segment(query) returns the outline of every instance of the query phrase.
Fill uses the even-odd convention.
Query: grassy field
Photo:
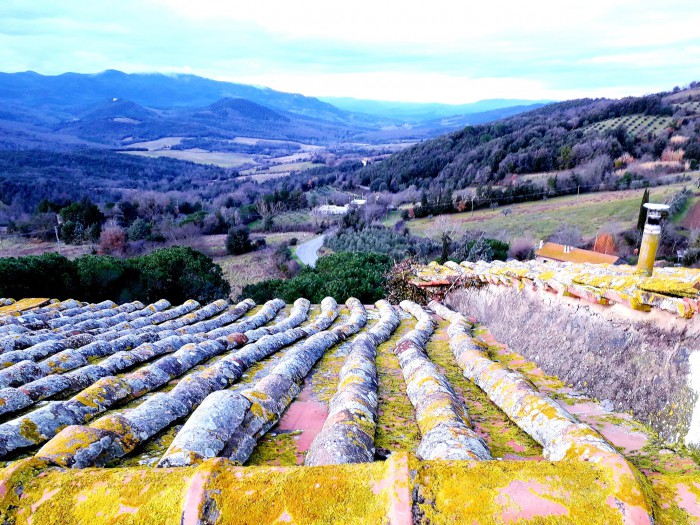
[[[289,232],[287,233],[274,233],[264,235],[268,246],[264,249],[237,256],[223,255],[214,257],[214,261],[222,267],[225,276],[231,285],[233,297],[237,297],[241,292],[244,286],[265,280],[282,277],[275,266],[273,258],[274,251],[280,244],[288,242],[293,237],[303,242],[311,238],[314,234],[303,232]],[[220,249],[225,253],[224,242],[225,244],[225,236],[209,236],[213,237],[222,237],[221,245],[211,246],[213,250]],[[251,238],[261,237],[262,235],[252,235]]]
[[[700,196],[696,195],[688,200],[682,211],[673,218],[673,222],[678,225],[688,228],[692,230],[700,228]]]
[[[643,189],[614,192],[604,192],[554,198],[544,201],[529,202],[495,209],[447,215],[445,220],[461,234],[466,231],[483,231],[491,235],[510,239],[522,237],[537,240],[544,239],[556,231],[561,225],[566,224],[578,227],[585,237],[594,237],[597,232],[604,228],[614,231],[620,231],[630,228],[636,223]],[[424,237],[436,237],[438,233],[437,217],[412,220],[406,223],[412,233]],[[667,197],[681,189],[685,185],[679,184],[654,188],[650,190],[652,202],[664,202]],[[510,209],[510,214],[504,216],[503,209]],[[390,216],[389,221],[397,220]]]
[[[287,173],[291,171],[302,171],[316,167],[323,166],[324,164],[315,163],[308,161],[303,162],[294,162],[275,164],[271,164],[265,169],[253,169],[245,170],[240,173],[243,175],[254,175],[270,173]]]
[[[273,219],[276,226],[280,227],[289,228],[306,226],[314,223],[314,219],[308,211],[293,211],[291,212],[285,212],[275,216]],[[250,229],[253,231],[257,231],[261,229],[263,224],[262,220],[258,220],[249,224]]]
[[[57,252],[69,258],[74,258],[82,255],[91,253],[99,247],[93,244],[77,246],[60,244],[21,237],[13,236],[0,236],[0,257],[16,257],[32,255],[39,255],[50,252]]]
[[[255,156],[241,153],[213,152],[198,150],[158,150],[156,151],[125,151],[126,154],[148,157],[167,157],[196,163],[214,165],[225,168],[236,168],[249,165],[256,163]]]

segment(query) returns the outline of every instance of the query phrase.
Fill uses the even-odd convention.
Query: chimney
[[[542,249],[544,245],[544,241],[542,240],[540,240],[539,247],[539,249]]]
[[[648,276],[652,275],[660,238],[661,230],[660,224],[662,217],[668,211],[669,206],[661,204],[645,203],[644,206],[648,210],[646,223],[644,228],[637,266],[637,274],[644,274]]]

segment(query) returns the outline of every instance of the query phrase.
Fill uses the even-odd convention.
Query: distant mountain
[[[517,105],[518,100],[493,100],[458,106],[438,104],[409,104],[341,99],[350,109],[342,109],[316,98],[266,88],[212,80],[192,75],[132,74],[110,70],[95,74],[67,73],[55,76],[46,76],[34,72],[0,73],[0,149],[25,149],[31,145],[42,144],[45,149],[64,149],[72,144],[90,143],[110,147],[122,147],[131,143],[169,137],[208,137],[225,139],[241,136],[330,144],[340,142],[379,143],[422,140],[469,125],[483,123],[533,109],[541,105]],[[53,133],[57,138],[55,145],[50,139]]]
[[[80,120],[109,119],[122,119],[137,120],[137,121],[161,118],[157,111],[140,105],[131,101],[120,99],[114,99],[110,101],[97,104],[91,107],[79,116]]]
[[[92,107],[78,116],[67,119],[51,129],[58,133],[114,147],[122,147],[137,142],[153,140],[165,137],[179,136],[188,137],[233,138],[237,136],[248,136],[260,138],[294,140],[305,142],[330,142],[342,139],[349,133],[356,135],[366,132],[365,128],[353,127],[347,124],[319,120],[292,113],[277,111],[245,99],[225,98],[204,107],[194,108],[150,109],[130,101],[118,100],[106,102]]]
[[[141,105],[153,108],[164,108],[183,107],[193,108],[205,106],[224,98],[242,98],[273,109],[331,121],[351,121],[359,118],[313,97],[281,92],[271,89],[208,79],[192,75],[166,75],[157,73],[141,74],[127,74],[113,69],[96,74],[67,73],[55,76],[45,76],[34,72],[12,73],[0,73],[0,102],[74,112],[75,108],[86,107],[116,98],[129,100]]]
[[[533,109],[552,102],[548,100],[494,99],[483,100],[468,104],[456,105],[433,103],[413,103],[367,100],[351,98],[327,97],[321,97],[322,100],[344,110],[357,113],[363,113],[380,117],[412,123],[437,120],[442,118],[460,115],[479,114],[510,108],[520,108],[520,111],[527,110],[522,108]],[[517,113],[512,112],[504,116],[510,116]]]
[[[245,99],[226,98],[216,102],[213,104],[194,113],[193,116],[206,119],[224,120],[243,119],[253,119],[267,121],[280,121],[289,122],[290,118],[283,116],[283,115],[268,108]]]

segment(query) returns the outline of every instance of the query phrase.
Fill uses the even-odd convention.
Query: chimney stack
[[[645,203],[644,206],[648,210],[646,223],[644,228],[637,266],[637,273],[651,276],[652,274],[660,239],[661,229],[660,224],[662,217],[668,211],[669,206],[661,204]]]

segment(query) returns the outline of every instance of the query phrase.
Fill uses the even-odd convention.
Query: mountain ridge
[[[110,69],[97,73],[80,73],[68,72],[57,75],[43,75],[34,71],[11,73],[0,72],[0,101],[46,108],[55,111],[73,111],[80,106],[87,106],[115,98],[128,100],[146,107],[156,109],[204,107],[226,98],[242,98],[271,109],[329,121],[356,124],[378,123],[383,124],[417,123],[452,116],[480,113],[509,107],[545,104],[552,101],[515,99],[491,99],[460,105],[389,102],[351,98],[315,97],[281,91],[266,87],[216,80],[191,74],[127,73]],[[330,100],[337,100],[341,105],[336,105]]]
[[[391,118],[404,120],[408,122],[415,122],[438,119],[446,117],[483,113],[513,107],[525,107],[545,105],[556,101],[548,100],[507,99],[500,98],[479,100],[475,102],[462,104],[424,103],[361,99],[350,97],[319,97],[320,100],[327,102],[341,109],[354,112],[379,115]]]

